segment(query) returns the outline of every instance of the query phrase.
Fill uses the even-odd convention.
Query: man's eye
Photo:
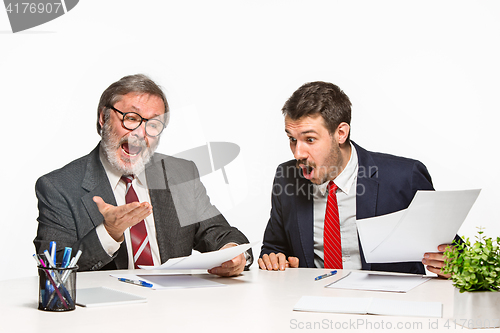
[[[292,137],[289,137],[289,141],[292,143],[295,143],[296,141],[296,139]]]
[[[125,116],[125,120],[127,121],[131,121],[136,122],[140,120],[136,117],[132,116]]]
[[[313,143],[315,140],[315,138],[307,138],[307,140],[309,143]]]

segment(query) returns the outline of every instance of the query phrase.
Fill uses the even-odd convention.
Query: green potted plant
[[[478,234],[473,245],[467,237],[464,242],[456,242],[443,253],[447,260],[442,270],[444,274],[451,274],[450,278],[455,286],[454,301],[454,318],[456,323],[471,328],[485,328],[500,327],[500,236],[495,239],[484,237],[482,228],[478,228]]]

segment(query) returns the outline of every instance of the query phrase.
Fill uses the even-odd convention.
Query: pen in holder
[[[76,289],[76,274],[78,266],[69,267],[65,268],[61,267],[45,267],[38,265],[39,283],[39,304],[38,309],[48,311],[70,311],[75,309]]]

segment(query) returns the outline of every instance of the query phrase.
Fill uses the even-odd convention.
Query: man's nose
[[[143,121],[137,128],[132,131],[132,135],[134,135],[139,138],[147,138],[146,128],[145,130],[146,123]]]
[[[297,160],[302,160],[302,159],[306,160],[308,157],[308,150],[306,145],[302,143],[297,141],[293,151],[294,157]]]

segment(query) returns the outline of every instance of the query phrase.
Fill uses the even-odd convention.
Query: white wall
[[[2,115],[3,156],[1,166],[2,184],[0,250],[0,279],[37,274],[32,259],[37,213],[34,183],[38,177],[89,152],[100,139],[95,131],[96,107],[101,93],[111,83],[127,74],[146,73],[164,87],[172,109],[171,121],[159,150],[164,153],[174,154],[213,141],[232,141],[241,147],[241,154],[227,168],[230,186],[222,186],[221,170],[203,178],[215,203],[222,208],[230,223],[240,228],[252,240],[261,240],[269,214],[271,185],[276,165],[291,158],[280,109],[291,93],[306,81],[323,80],[338,84],[350,97],[353,104],[352,139],[366,148],[419,159],[427,165],[437,190],[483,188],[482,192],[459,233],[473,237],[477,225],[485,226],[487,235],[500,235],[496,206],[500,202],[498,169],[499,117],[498,91],[500,87],[499,1],[214,1],[139,1],[123,0],[91,1],[82,1],[65,16],[22,33],[11,34],[6,13],[0,10],[0,87]]]

